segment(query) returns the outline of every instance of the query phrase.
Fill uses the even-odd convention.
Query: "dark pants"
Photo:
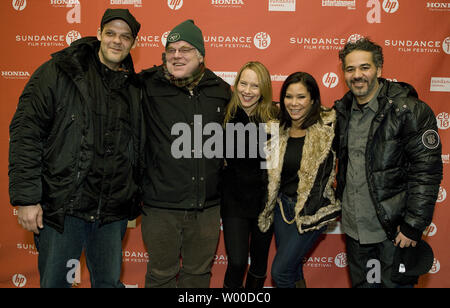
[[[383,287],[388,288],[409,288],[414,287],[411,285],[399,286],[399,285],[391,281],[391,277],[395,247],[392,241],[386,240],[380,243],[370,244],[361,244],[356,240],[346,235],[346,240],[347,260],[349,268],[351,282],[353,288],[379,288]]]
[[[224,286],[231,288],[239,288],[243,286],[243,281],[248,264],[249,251],[251,261],[249,271],[255,278],[265,278],[266,274],[269,250],[273,232],[272,228],[264,234],[259,230],[257,218],[249,218],[227,217],[222,219],[223,225],[224,239],[227,255],[228,266],[225,275]]]
[[[64,231],[62,234],[47,225],[41,230],[39,235],[35,236],[35,241],[37,249],[39,253],[38,261],[38,265],[40,276],[40,284],[42,288],[58,288],[71,287],[74,279],[74,275],[83,249],[85,249],[85,253],[87,265],[90,275],[91,287],[96,288],[113,288],[124,287],[120,280],[122,260],[122,241],[127,228],[127,220],[123,220],[105,225],[99,228],[99,222],[90,223],[74,217],[66,216],[64,226]]]
[[[141,229],[144,242],[147,248],[149,256],[149,261],[147,269],[145,287],[155,287],[172,288],[176,287],[185,288],[208,288],[210,283],[211,269],[218,243],[220,228],[220,210],[217,206],[200,211],[185,211],[169,210],[145,207],[146,216],[143,216]],[[180,256],[182,261],[180,266]]]
[[[274,210],[274,228],[277,251],[272,266],[271,274],[275,283],[278,288],[295,288],[296,282],[304,280],[303,271],[303,259],[317,241],[319,237],[325,229],[325,227],[319,230],[306,232],[302,234],[299,233],[296,223],[288,224],[285,222],[281,214],[280,206],[277,204]],[[293,219],[295,214],[294,210],[296,199],[287,197],[281,194],[280,198],[283,204],[285,218],[289,221]]]

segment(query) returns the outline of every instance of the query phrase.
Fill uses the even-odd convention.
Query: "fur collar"
[[[299,214],[303,209],[308,199],[311,189],[313,188],[320,165],[326,160],[332,148],[336,115],[334,110],[323,109],[321,113],[322,122],[317,123],[307,129],[302,155],[301,165],[298,171],[298,175],[300,180],[297,192],[297,202],[295,208],[295,219],[299,232],[302,233],[310,230],[305,230],[302,225],[310,225],[326,215],[340,210],[340,206],[336,204],[332,186],[334,182],[335,174],[334,167],[329,179],[325,191],[326,196],[331,202],[330,206],[320,209],[314,216],[300,216]],[[268,152],[267,161],[272,168],[268,170],[268,199],[265,208],[259,217],[259,227],[264,232],[268,230],[273,221],[273,211],[276,204],[280,183],[284,157],[289,137],[289,129],[280,129],[277,147],[273,139],[269,140],[268,145],[279,149],[279,152],[273,150]],[[317,229],[329,221],[326,221],[313,229]]]

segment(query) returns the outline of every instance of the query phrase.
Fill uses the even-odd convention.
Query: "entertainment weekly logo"
[[[133,5],[135,7],[142,7],[143,3],[142,4],[143,0],[110,0],[110,4],[113,5]]]
[[[356,0],[349,1],[347,0],[322,0],[322,7],[344,7],[350,10],[355,10],[356,8]]]
[[[450,78],[446,77],[432,77],[431,80],[430,88],[430,92],[450,92]]]
[[[221,78],[230,85],[233,86],[236,78],[237,76],[237,72],[227,72],[215,71],[214,73]],[[271,75],[271,81],[274,82],[283,82],[287,79],[288,75],[278,74],[274,74],[276,75]]]
[[[295,12],[296,10],[296,0],[269,0],[269,5],[268,10],[271,11],[278,11],[291,12]]]

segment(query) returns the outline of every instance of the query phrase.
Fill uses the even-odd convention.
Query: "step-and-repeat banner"
[[[265,64],[271,73],[276,101],[282,83],[289,74],[296,71],[307,71],[319,82],[324,104],[330,106],[347,91],[337,53],[349,41],[366,35],[383,47],[385,58],[383,77],[391,80],[408,82],[416,88],[421,99],[428,103],[435,112],[443,145],[444,176],[432,224],[424,231],[424,239],[434,248],[435,260],[432,270],[420,279],[418,287],[450,287],[450,249],[448,243],[450,228],[450,207],[446,192],[450,187],[448,172],[450,160],[450,44],[450,0],[444,0],[168,0],[1,0],[0,7],[2,44],[0,62],[0,147],[0,221],[0,287],[38,287],[37,253],[32,234],[23,230],[17,223],[17,211],[9,204],[8,187],[8,158],[9,124],[15,111],[20,94],[35,69],[50,58],[50,54],[66,47],[79,37],[95,35],[105,8],[125,8],[130,10],[142,24],[137,46],[132,52],[137,72],[160,63],[168,33],[176,24],[191,18],[203,30],[207,66],[231,84],[241,66],[247,61],[256,60]],[[327,232],[304,262],[306,280],[310,287],[349,287],[349,282],[344,240],[338,221]],[[123,282],[129,287],[143,287],[148,255],[142,241],[139,218],[129,229],[123,245]],[[222,235],[214,259],[211,287],[222,287],[227,259]],[[82,257],[80,270],[76,270],[78,287],[89,287],[89,275]],[[274,241],[270,253],[267,286],[272,286],[269,268],[275,253]]]

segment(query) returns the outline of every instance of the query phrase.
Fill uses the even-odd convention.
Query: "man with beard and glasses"
[[[395,250],[416,247],[424,230],[431,222],[442,176],[441,147],[435,115],[429,106],[418,99],[417,93],[412,86],[401,82],[393,82],[380,78],[383,64],[382,48],[364,37],[356,42],[349,42],[339,53],[346,83],[350,90],[342,99],[335,102],[337,117],[335,146],[338,159],[337,187],[336,196],[342,203],[342,228],[346,236],[346,247],[352,287],[386,287],[413,286],[411,282],[405,283],[395,279],[398,268],[393,267]],[[380,265],[380,273],[368,273],[373,267],[373,260],[377,260]]]

